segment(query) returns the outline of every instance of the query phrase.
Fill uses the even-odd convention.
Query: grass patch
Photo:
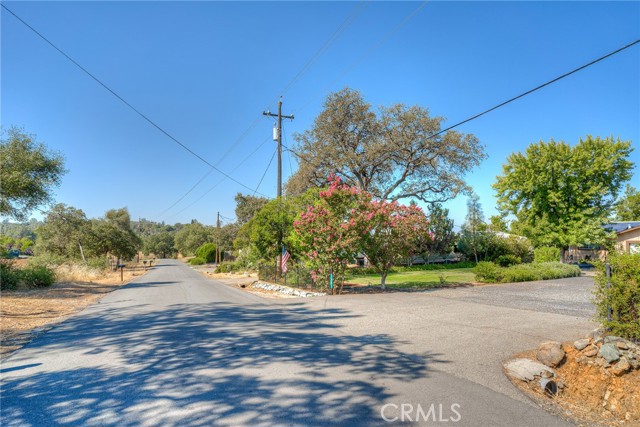
[[[459,284],[472,283],[474,280],[473,268],[459,268],[457,269],[423,270],[419,271],[393,272],[388,275],[386,281],[386,287],[391,288],[401,289],[408,288],[424,288],[426,289],[441,286],[447,284]],[[347,277],[344,283],[380,285],[381,274],[370,274],[353,277]]]

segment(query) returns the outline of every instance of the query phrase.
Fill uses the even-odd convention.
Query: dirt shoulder
[[[585,356],[595,345],[587,347],[582,351],[577,350],[571,342],[566,342],[561,344],[565,354],[562,363],[554,369],[555,374],[552,380],[558,385],[557,394],[546,394],[541,386],[541,378],[536,377],[533,381],[527,381],[517,378],[505,369],[505,373],[512,383],[533,400],[550,412],[572,420],[579,426],[588,427],[640,427],[640,402],[637,398],[640,387],[640,370],[629,367],[623,370],[617,369],[618,363],[609,364],[597,356]],[[536,349],[514,355],[514,359],[538,360]]]
[[[4,359],[15,351],[68,317],[94,303],[108,293],[126,284],[133,279],[144,274],[143,269],[135,271],[124,271],[124,281],[120,282],[120,272],[110,272],[106,277],[89,281],[72,281],[56,283],[49,288],[3,291],[0,301],[0,359]]]

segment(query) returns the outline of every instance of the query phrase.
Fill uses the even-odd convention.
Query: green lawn
[[[442,285],[441,276],[447,284],[457,284],[470,283],[475,281],[475,276],[472,268],[460,268],[460,269],[417,271],[393,273],[389,273],[386,280],[387,287],[392,288],[430,288]],[[346,283],[380,285],[380,274],[373,275],[357,276],[347,278]]]

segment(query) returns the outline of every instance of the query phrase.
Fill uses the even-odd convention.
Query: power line
[[[640,38],[622,47],[600,57],[590,62],[561,75],[534,88],[522,93],[484,111],[468,118],[444,129],[430,135],[425,138],[430,139],[441,134],[478,118],[488,113],[504,106],[514,101],[530,94],[584,69],[633,46],[640,43]],[[302,161],[306,161],[305,159],[287,146],[283,145],[283,147],[290,151],[295,156]]]
[[[289,163],[290,171],[290,178],[293,174],[293,172],[291,160],[291,150],[287,149],[286,150]],[[288,143],[288,142],[285,131],[285,127],[283,125],[282,130],[283,137],[285,142]],[[283,146],[284,147],[285,147],[284,143]]]
[[[235,222],[236,220],[236,218],[230,218],[225,216],[221,214],[220,215],[221,218],[230,222]]]
[[[198,202],[218,186],[226,180],[223,178],[190,204],[178,212],[174,214],[167,218],[168,220],[187,210],[189,208],[194,205]],[[263,140],[263,142],[259,145],[248,155],[244,157],[242,161],[231,170],[231,173],[235,172],[238,169],[254,154],[268,141],[272,138],[268,137]],[[259,192],[256,193],[264,197],[269,197]],[[252,188],[250,191],[254,191]]]
[[[348,28],[363,11],[368,7],[368,3],[363,0],[360,0],[338,27],[320,47],[301,69],[287,84],[281,92],[284,96],[288,91],[304,74],[319,59]]]
[[[573,74],[599,62],[624,50],[631,47],[636,44],[640,43],[640,38],[622,47],[586,64],[572,70],[566,73],[536,87],[499,104],[473,116],[444,129],[428,137],[430,138],[439,135],[445,132],[482,116],[490,112],[508,104],[516,100],[532,93],[547,86]]]
[[[181,201],[189,194],[206,178],[212,173],[213,169],[209,169],[207,173],[198,180],[188,191],[175,202],[155,217],[160,217],[163,215],[175,206]]]
[[[1,6],[28,28],[31,30],[43,40],[95,81],[101,86],[136,113],[146,121],[170,139],[192,155],[222,175],[239,185],[251,191],[252,189],[216,167],[177,139],[135,107],[95,76],[66,53],[11,10],[4,4],[4,3],[0,3]]]
[[[389,31],[375,44],[371,46],[368,50],[352,63],[336,78],[332,82],[325,86],[324,92],[356,67],[362,63],[365,59],[378,49],[385,43],[403,27],[425,7],[429,0],[426,0],[410,13],[399,23]],[[296,113],[307,108],[315,98],[314,97],[301,107],[296,110]]]
[[[339,26],[312,56],[303,67],[287,84],[281,93],[286,93],[302,76],[333,44],[337,39],[353,22],[364,10],[368,5],[365,0],[361,0],[350,12]],[[225,152],[216,163],[216,166],[220,164],[246,137],[257,125],[261,116],[258,116],[253,122],[229,148]],[[182,200],[204,180],[202,178],[188,190],[186,194],[159,215],[160,216],[177,204]],[[204,194],[206,194],[221,183],[219,183]]]
[[[273,154],[268,164],[266,169],[261,178],[253,194],[254,197],[257,191],[264,179],[269,169],[278,150],[276,149]]]

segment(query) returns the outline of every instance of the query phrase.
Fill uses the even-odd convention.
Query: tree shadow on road
[[[294,426],[322,425],[365,426],[382,424],[378,409],[393,395],[381,384],[389,382],[409,382],[427,376],[435,363],[447,363],[433,354],[408,354],[395,349],[401,342],[388,335],[380,334],[359,336],[342,333],[336,321],[353,315],[340,309],[316,311],[302,305],[287,306],[256,304],[207,303],[198,305],[173,305],[162,311],[149,311],[146,306],[134,307],[126,317],[116,308],[102,308],[84,316],[74,318],[29,345],[27,352],[17,353],[11,363],[24,364],[32,353],[50,354],[65,351],[62,361],[13,372],[3,382],[2,424],[9,426],[138,426],[145,422],[150,425],[191,427],[239,424],[257,426],[289,425]],[[73,359],[73,367],[63,361],[68,357]]]

